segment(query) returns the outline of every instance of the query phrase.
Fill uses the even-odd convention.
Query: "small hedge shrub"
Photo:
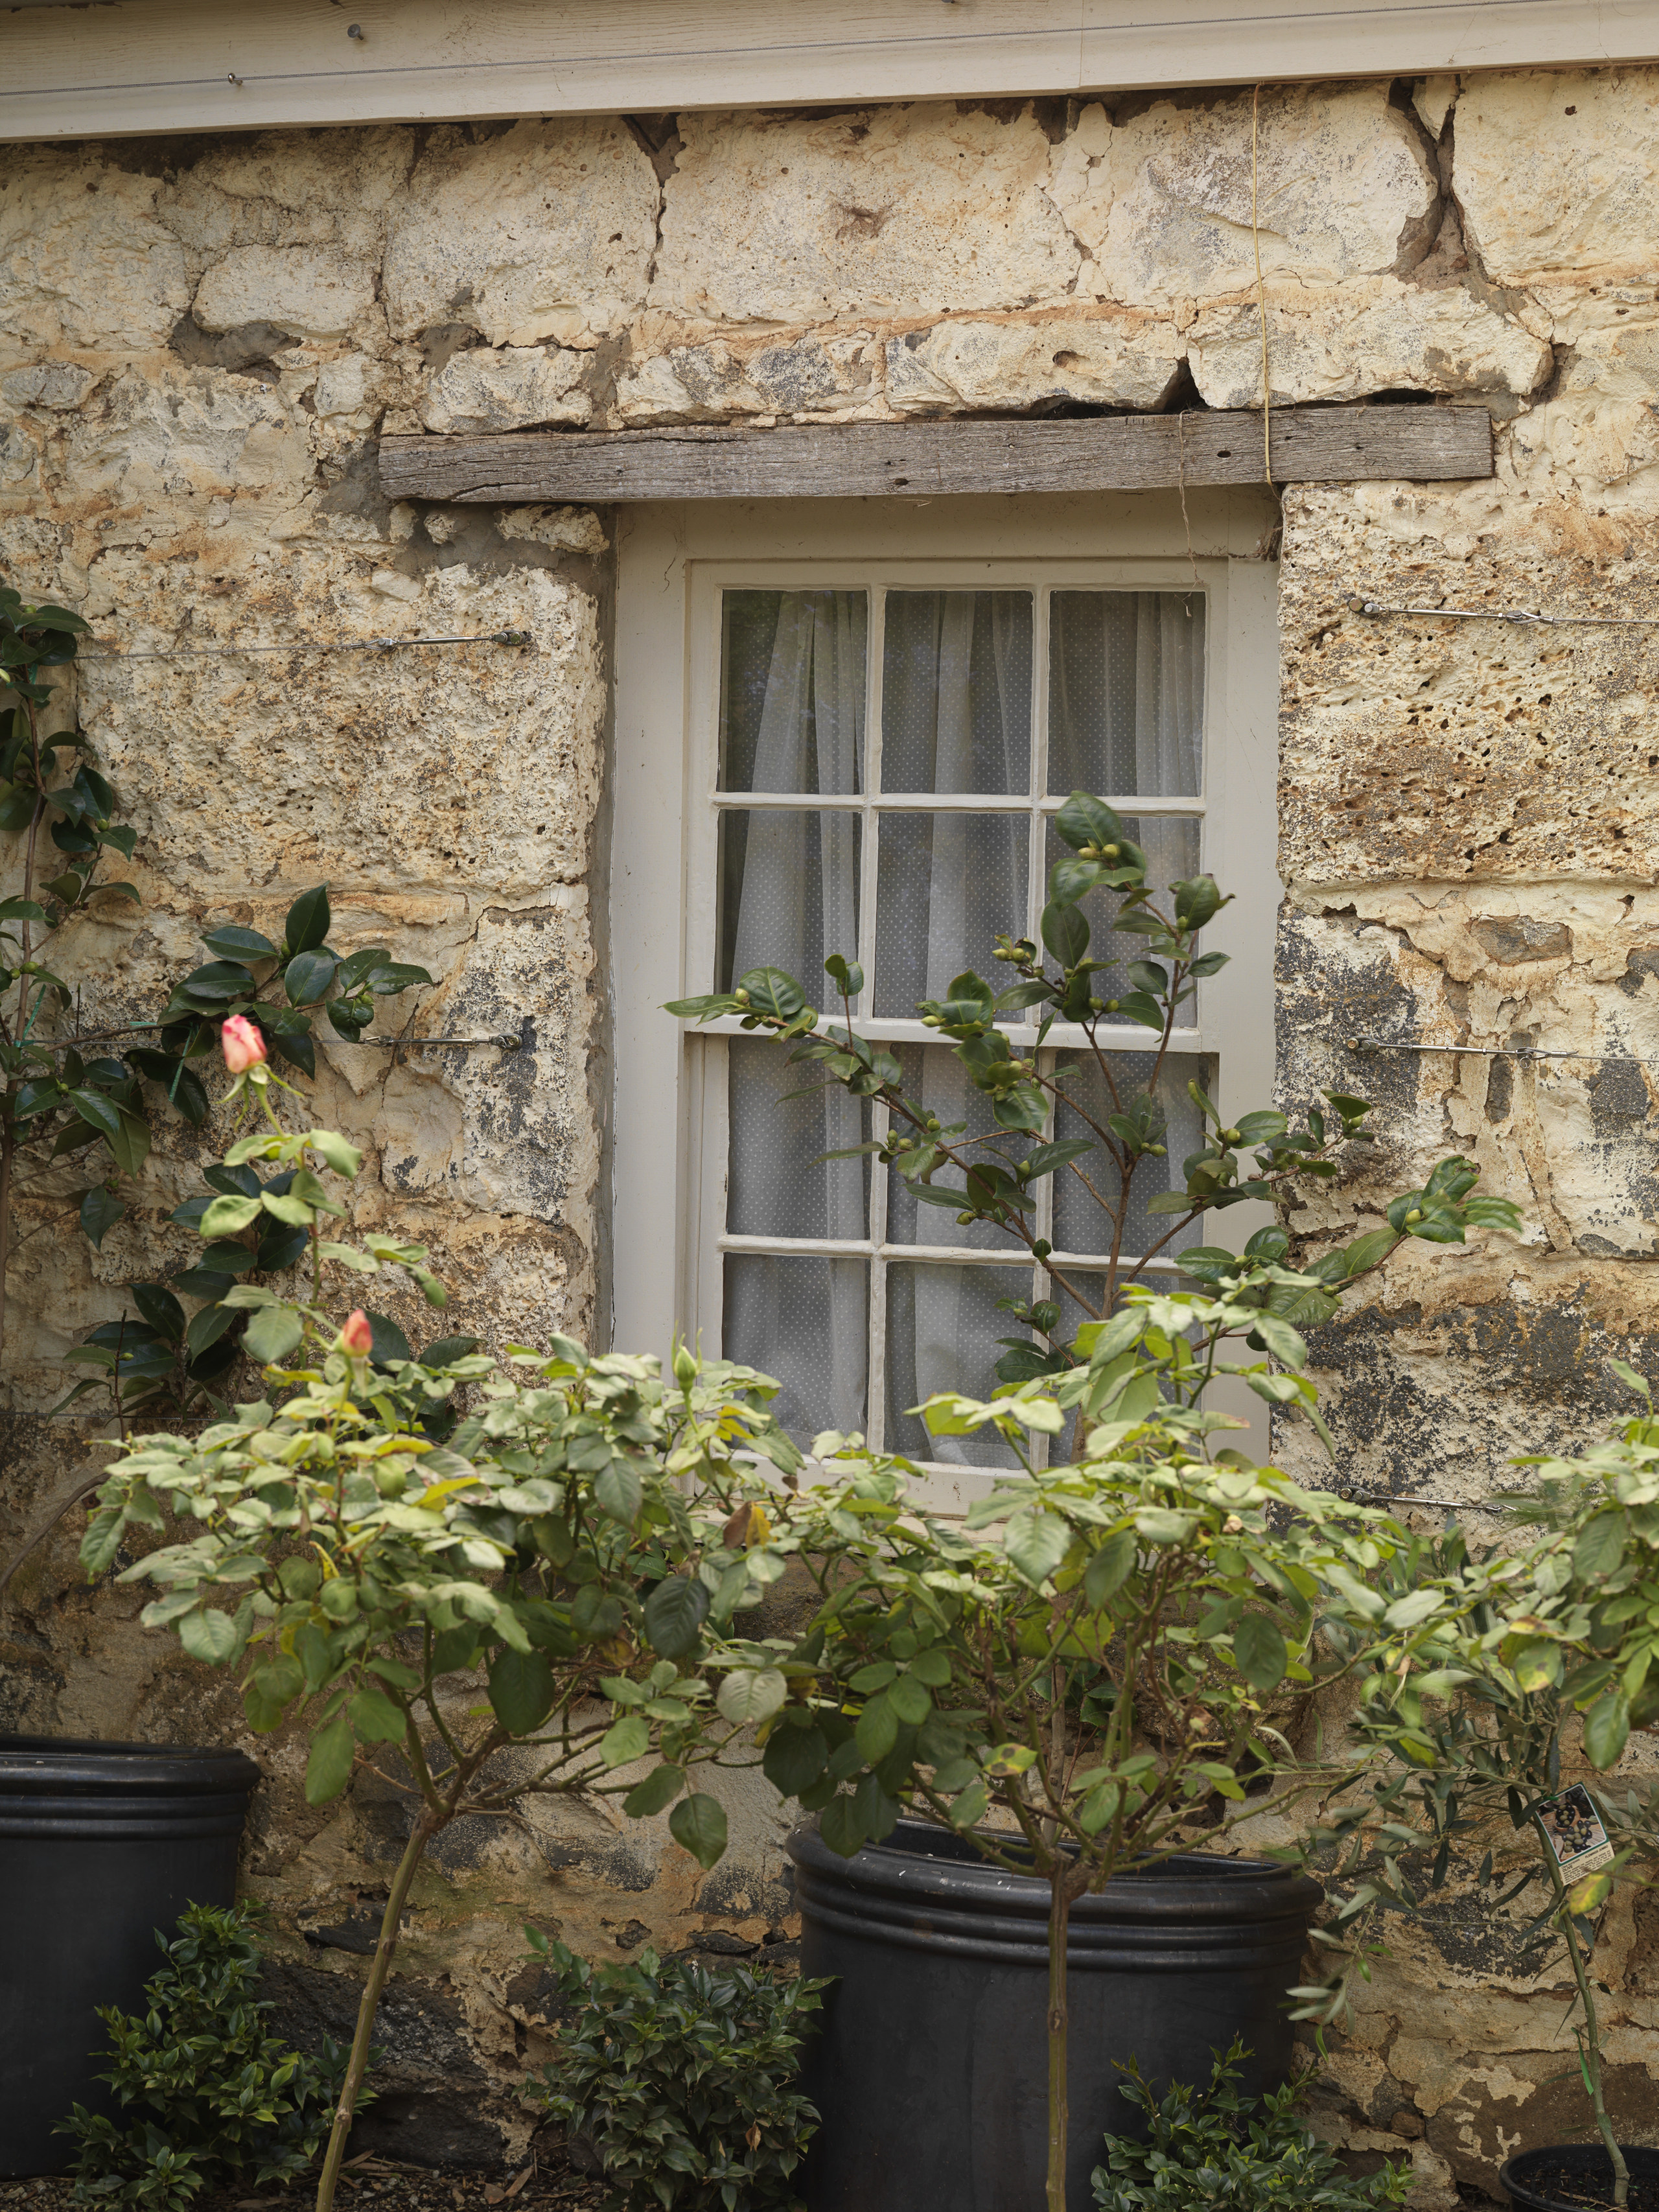
[[[611,2191],[607,2203],[625,2212],[771,2212],[797,2202],[792,2179],[819,2120],[816,2108],[793,2087],[805,2017],[818,2007],[823,1982],[781,1983],[738,1964],[712,1970],[688,1960],[664,1962],[649,1948],[627,1965],[595,1968],[532,1929],[526,1930],[537,1957],[551,1965],[571,2014],[560,2030],[559,2056],[527,2094],[565,2133],[590,2145]]]

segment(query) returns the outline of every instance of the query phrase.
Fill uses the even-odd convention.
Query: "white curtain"
[[[857,949],[859,851],[852,817],[811,805],[812,797],[861,789],[866,635],[862,593],[743,593],[744,626],[727,617],[723,782],[726,788],[803,795],[800,810],[750,809],[727,817],[721,866],[722,982],[762,963],[786,968],[823,1004],[824,955]],[[1179,593],[1054,593],[1050,665],[1050,791],[1086,788],[1121,797],[1195,794],[1200,790],[1204,605]],[[881,790],[889,793],[1022,794],[1030,791],[1032,599],[1021,592],[890,592],[884,615]],[[1024,927],[1029,833],[1024,812],[884,811],[879,828],[875,1012],[904,1017],[966,967],[994,977],[994,935]],[[869,1175],[865,1160],[817,1161],[869,1134],[866,1116],[839,1088],[779,1105],[780,1095],[812,1081],[812,1072],[788,1068],[770,1043],[733,1040],[730,1048],[731,1160],[727,1224],[736,1232],[838,1238],[867,1234]],[[727,1259],[725,1325],[726,1350],[786,1381],[785,1416],[797,1430],[867,1427],[867,1273],[861,1261],[745,1255]],[[998,1439],[929,1439],[905,1410],[940,1388],[988,1392],[1000,1336],[1019,1333],[995,1301],[1031,1293],[1030,1267],[894,1262],[887,1267],[884,1414],[888,1448],[981,1467],[1009,1462]],[[907,1089],[946,1121],[989,1130],[989,1107],[949,1048],[904,1048]],[[890,1176],[888,1242],[1019,1253],[1006,1235],[915,1201]],[[1136,827],[1164,882],[1196,865],[1196,825],[1151,819]]]
[[[726,787],[771,793],[855,793],[862,787],[867,599],[861,591],[742,594],[744,623],[726,622],[726,720],[722,749]],[[793,1067],[770,1041],[732,1040],[728,1048],[730,1135],[727,1226],[736,1233],[854,1240],[868,1234],[866,1160],[820,1161],[819,1155],[860,1143],[868,1133],[868,1115],[837,1085],[780,1106],[779,1099],[816,1081],[815,1070]],[[756,966],[777,966],[795,976],[814,1005],[830,1000],[824,957],[858,953],[859,836],[855,814],[805,807],[728,813],[721,864],[723,986]],[[726,1352],[776,1376],[786,1386],[779,1413],[797,1432],[866,1429],[867,1267],[860,1259],[750,1255],[727,1256],[723,1333]],[[738,681],[764,668],[763,685]]]

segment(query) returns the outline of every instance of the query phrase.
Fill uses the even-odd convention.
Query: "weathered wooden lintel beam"
[[[387,436],[380,441],[380,485],[389,496],[468,502],[561,501],[585,503],[695,499],[1114,491],[1265,482],[1261,416],[1254,410],[1073,419],[979,419],[758,428],[696,426],[622,432],[523,432],[497,435]],[[1492,474],[1492,425],[1485,408],[1413,404],[1287,408],[1271,416],[1272,476],[1276,483],[1470,480]]]

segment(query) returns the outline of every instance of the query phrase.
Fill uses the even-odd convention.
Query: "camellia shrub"
[[[119,2120],[76,2105],[61,2128],[76,2144],[75,2203],[84,2207],[130,2206],[140,2212],[185,2212],[202,2191],[289,2184],[307,2169],[331,2124],[346,2055],[326,2039],[321,2057],[303,2056],[266,2031],[273,2003],[253,1994],[262,1956],[256,1908],[242,1904],[229,1909],[191,1905],[182,1913],[173,1938],[155,1933],[167,1964],[145,1986],[143,2012],[128,2016],[114,2007],[98,2008],[110,2037],[111,2069],[99,2076],[112,2089]]]
[[[557,2056],[526,2095],[568,2136],[580,2138],[601,2166],[613,2212],[779,2212],[797,2202],[793,2177],[818,2121],[817,2110],[795,2086],[801,2039],[828,1983],[807,1979],[781,1981],[735,1963],[715,1970],[684,1959],[665,1963],[649,1948],[625,1965],[595,1969],[532,1928],[525,1930],[534,1954],[550,1964],[569,2011],[559,2031]]]

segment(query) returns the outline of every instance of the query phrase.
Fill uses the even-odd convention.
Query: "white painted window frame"
[[[1188,497],[1197,551],[1188,554],[1177,502],[1163,497],[850,501],[706,503],[629,511],[619,527],[611,929],[615,1050],[613,1342],[664,1352],[680,1334],[719,1350],[726,1251],[830,1249],[808,1240],[737,1237],[726,1232],[726,1093],[723,1023],[698,1032],[657,1011],[666,999],[712,988],[718,815],[724,807],[803,803],[802,795],[716,792],[720,595],[727,588],[1040,586],[1036,661],[1039,749],[1046,744],[1046,593],[1054,588],[1202,589],[1207,601],[1204,792],[1202,800],[1123,799],[1123,811],[1203,817],[1203,865],[1236,896],[1226,937],[1233,963],[1200,1001],[1197,1024],[1176,1033],[1175,1049],[1215,1054],[1224,1113],[1265,1103],[1272,1095],[1277,680],[1275,568],[1259,556],[1271,511],[1254,493]],[[884,1174],[877,1169],[873,1234],[882,1259],[1009,1266],[1012,1255],[884,1243]],[[1034,825],[1029,889],[1034,924],[1045,876],[1040,832],[1060,798],[961,800],[975,811],[1029,811]],[[861,1031],[890,1041],[938,1043],[917,1020],[860,1018]],[[878,741],[880,674],[878,599],[872,599],[870,732]],[[935,1502],[944,1506],[982,1487],[983,1477],[951,1469]],[[865,837],[862,929],[872,927],[875,840]],[[854,805],[939,810],[937,794],[887,795]],[[1266,1217],[1252,1206],[1217,1220],[1226,1242]],[[870,1404],[879,1404],[880,1313],[872,1317]],[[1114,1048],[1146,1049],[1148,1033],[1128,1028],[1109,1038]],[[1048,1042],[1061,1050],[1084,1039],[1056,1024]]]

